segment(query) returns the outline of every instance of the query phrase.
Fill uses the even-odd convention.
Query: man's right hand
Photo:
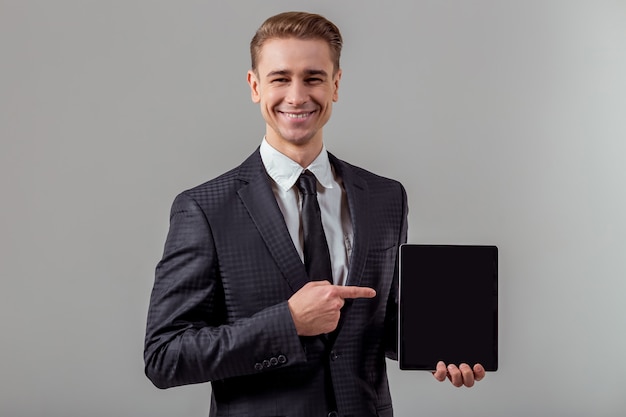
[[[326,281],[313,281],[306,284],[289,299],[288,303],[297,332],[299,336],[314,336],[334,331],[339,323],[340,311],[344,304],[344,300],[348,298],[374,298],[377,292],[370,287],[343,286],[333,285]]]

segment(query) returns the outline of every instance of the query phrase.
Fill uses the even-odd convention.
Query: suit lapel
[[[237,193],[244,204],[278,267],[294,292],[298,290],[308,282],[306,271],[294,246],[272,190],[269,178],[266,173],[261,160],[258,148],[240,167],[238,178],[243,184]]]
[[[336,171],[342,179],[343,184],[346,194],[351,218],[354,237],[352,253],[350,260],[348,276],[345,285],[360,286],[367,258],[370,237],[368,201],[369,197],[369,191],[366,181],[356,174],[355,170],[351,166],[335,157],[329,153],[329,158]],[[342,309],[339,322],[335,331],[330,334],[328,343],[331,347],[336,340],[353,304],[353,299],[346,299]]]
[[[366,262],[369,244],[369,212],[368,208],[369,192],[366,181],[356,174],[354,168],[329,153],[329,158],[335,169],[342,179],[347,198],[351,218],[354,237],[353,245],[346,285],[360,285],[363,272]]]

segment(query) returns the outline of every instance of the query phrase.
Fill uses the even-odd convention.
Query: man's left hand
[[[462,387],[460,386],[472,387],[476,381],[482,380],[485,376],[485,370],[482,365],[476,363],[472,369],[468,364],[462,363],[458,367],[454,364],[446,365],[443,361],[439,361],[436,367],[436,371],[432,373],[436,379],[441,382],[448,378],[455,387]]]

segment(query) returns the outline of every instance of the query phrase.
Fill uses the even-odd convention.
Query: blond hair
[[[306,40],[315,39],[324,40],[329,45],[335,74],[340,67],[340,57],[343,40],[338,27],[321,15],[304,12],[284,12],[269,18],[262,24],[256,32],[250,43],[251,65],[252,69],[256,74],[257,70],[258,58],[263,45],[268,39],[285,38],[294,38]]]

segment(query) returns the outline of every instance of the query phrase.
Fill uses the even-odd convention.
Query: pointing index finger
[[[367,287],[349,286],[344,286],[340,287],[337,287],[338,295],[342,298],[372,298],[376,296],[376,291],[372,288]]]

